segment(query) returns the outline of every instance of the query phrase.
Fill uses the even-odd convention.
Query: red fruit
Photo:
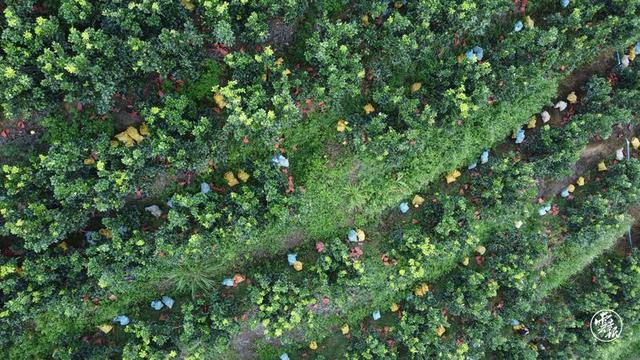
[[[386,342],[389,347],[394,347],[396,345],[396,341],[393,339],[388,339]]]
[[[361,256],[363,255],[363,252],[361,247],[357,246],[350,249],[349,257],[353,260],[355,261],[356,260]]]

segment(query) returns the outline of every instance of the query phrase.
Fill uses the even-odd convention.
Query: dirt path
[[[561,82],[558,89],[558,98],[566,98],[567,95],[574,90],[582,88],[583,85],[586,84],[593,75],[599,75],[604,76],[618,63],[614,57],[615,51],[610,49],[604,51],[592,62],[583,66],[575,71]]]
[[[572,175],[559,180],[555,180],[543,179],[538,181],[538,196],[542,196],[545,198],[550,198],[561,192],[563,188],[574,182],[578,178],[597,166],[598,162],[607,157],[613,156],[618,148],[623,148],[626,154],[626,144],[625,137],[629,138],[638,131],[631,131],[617,127],[613,134],[606,140],[589,143],[583,150],[578,161],[571,166]]]
[[[255,358],[255,350],[256,352],[255,344],[259,341],[264,338],[264,328],[260,323],[256,329],[252,330],[248,328],[248,327],[242,330],[231,340],[232,344],[232,348],[234,349],[236,358],[242,360],[247,359],[251,359]]]
[[[611,136],[605,140],[591,141],[582,151],[579,160],[571,166],[573,175],[560,180],[541,179],[538,183],[538,196],[544,196],[544,198],[550,198],[561,192],[564,187],[571,183],[591,169],[604,157],[614,155],[616,150],[622,147],[626,150],[625,136],[629,138],[638,132],[634,129],[625,129],[620,126],[616,126]],[[616,64],[613,50],[606,50],[591,63],[586,65],[575,71],[561,82],[558,89],[558,99],[565,99],[573,90],[582,99],[585,93],[584,88],[593,75],[605,76]],[[551,114],[551,119],[548,124],[555,127],[563,127],[568,121],[557,108],[544,109]]]
[[[625,138],[630,138],[635,135],[638,135],[640,129],[628,129],[621,126],[616,126],[612,135],[606,140],[590,142],[583,150],[578,161],[571,166],[572,175],[556,181],[544,180],[539,180],[539,189],[538,196],[543,196],[546,198],[552,198],[562,191],[569,183],[574,183],[577,178],[587,173],[591,170],[596,167],[598,162],[605,158],[609,158],[614,155],[617,149],[623,148],[626,156],[626,143]],[[640,204],[631,207],[628,211],[632,218],[631,230],[633,246],[637,246],[640,242]],[[626,235],[616,242],[613,248],[614,251],[620,255],[630,254],[630,246]],[[552,252],[548,257],[535,268],[541,269],[551,265],[555,259],[555,255]],[[630,147],[632,155],[635,151]]]

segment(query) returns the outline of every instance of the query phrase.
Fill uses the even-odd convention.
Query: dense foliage
[[[640,7],[639,1],[427,1],[377,1],[59,0],[10,0],[0,3],[0,172],[0,352],[4,358],[116,358],[187,359],[311,357],[320,358],[567,358],[628,356],[622,347],[596,343],[581,323],[600,308],[617,309],[627,325],[638,321],[638,251],[626,244],[622,253],[609,250],[626,231],[639,198],[640,166],[636,160],[640,139],[625,148],[624,137],[636,135],[640,74],[635,59]],[[510,329],[514,320],[529,326],[525,337]],[[636,344],[640,330],[628,326]],[[629,160],[617,157],[620,146]]]

